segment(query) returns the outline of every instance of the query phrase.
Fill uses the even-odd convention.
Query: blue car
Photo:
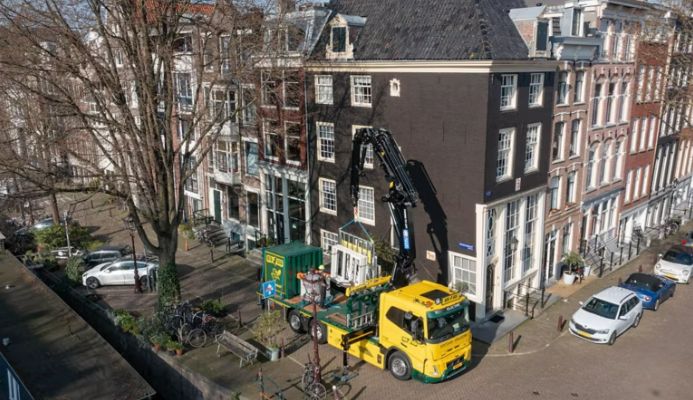
[[[656,311],[662,302],[674,295],[676,285],[674,281],[650,274],[638,273],[632,273],[627,280],[618,286],[634,291],[642,303],[644,308],[650,309]]]

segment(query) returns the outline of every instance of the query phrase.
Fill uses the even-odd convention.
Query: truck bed
[[[343,329],[350,331],[347,324],[345,304],[347,299],[345,295],[340,293],[335,298],[327,307],[317,306],[318,319],[322,322],[338,326]],[[297,296],[287,299],[283,299],[278,296],[273,296],[270,300],[284,307],[295,309],[299,310],[304,316],[313,317],[313,304],[303,301],[302,296]]]

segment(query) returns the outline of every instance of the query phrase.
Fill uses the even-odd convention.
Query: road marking
[[[523,352],[517,352],[502,354],[478,354],[472,353],[472,358],[478,358],[476,359],[492,357],[493,358],[508,357],[530,355],[535,354],[548,348],[556,341],[568,333],[569,333],[567,328],[565,331],[545,345],[542,348]]]

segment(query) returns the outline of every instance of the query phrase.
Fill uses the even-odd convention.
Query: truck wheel
[[[305,333],[304,324],[303,318],[297,310],[293,309],[288,313],[288,322],[291,329],[296,333],[300,334]]]
[[[388,363],[390,372],[396,379],[405,381],[411,379],[411,367],[410,363],[408,359],[405,355],[398,351],[390,356]]]
[[[313,320],[311,320],[309,326],[311,336],[315,336],[319,344],[323,344],[327,343],[327,329],[325,325],[321,322],[317,322],[316,327],[313,327]]]

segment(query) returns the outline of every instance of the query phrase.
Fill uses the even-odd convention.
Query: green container
[[[294,297],[300,294],[301,283],[297,277],[298,272],[306,272],[312,269],[317,269],[323,262],[323,254],[321,248],[307,245],[301,242],[292,242],[292,243],[275,246],[267,248],[263,248],[263,257],[262,282],[274,280],[276,284],[277,295],[282,299],[286,299]]]

